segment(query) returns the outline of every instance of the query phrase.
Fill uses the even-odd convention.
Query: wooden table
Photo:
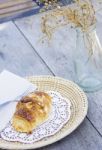
[[[73,53],[75,46],[76,33],[75,30],[68,27],[61,28],[56,31],[51,41],[45,40],[44,43],[38,41],[43,35],[41,31],[40,22],[43,14],[34,16],[28,17],[14,21],[11,21],[0,25],[0,71],[7,69],[12,72],[21,76],[38,75],[54,75],[62,77],[73,81],[74,74],[73,65]],[[102,90],[98,91],[99,92],[91,93],[87,94],[89,103],[89,108],[87,116],[83,123],[79,126],[77,130],[73,132],[73,133],[62,140],[56,143],[46,147],[45,147],[40,150],[102,150]],[[102,22],[101,18],[102,16],[100,11],[97,15],[98,21],[97,28],[97,32],[102,44]]]
[[[35,7],[36,9],[36,5],[33,0],[0,0],[0,23],[3,21],[10,20],[11,18],[13,19],[15,17],[19,16],[19,17],[23,15],[23,17],[26,12],[26,14],[31,13],[28,11],[32,11],[34,8]]]
[[[34,14],[40,13],[39,12],[41,8],[42,7],[39,7],[37,3],[33,0],[0,0],[0,23],[8,21],[12,19],[12,20],[16,18],[21,18],[23,15],[23,17],[25,16],[29,16],[33,13]],[[72,0],[60,0],[60,4],[62,5],[66,5],[70,3],[71,3]]]

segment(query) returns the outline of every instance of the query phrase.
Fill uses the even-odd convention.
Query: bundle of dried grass
[[[80,29],[84,32],[88,30],[90,26],[94,25],[96,22],[96,20],[94,8],[92,4],[89,0],[75,0],[76,6],[75,8],[75,6],[71,8],[67,7],[59,8],[56,10],[54,10],[54,11],[47,14],[43,17],[42,18],[41,25],[42,31],[45,35],[46,37],[47,35],[48,39],[51,39],[52,35],[56,28],[61,27],[69,24],[70,23],[74,26],[72,27],[77,27],[82,28]]]

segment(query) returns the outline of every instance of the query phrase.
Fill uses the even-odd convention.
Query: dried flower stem
[[[61,27],[69,24],[70,22],[74,27],[78,27],[81,28],[82,31],[86,31],[90,28],[89,27],[96,23],[95,13],[92,3],[88,0],[75,0],[76,6],[77,7],[71,8],[62,8],[55,10],[52,12],[45,15],[42,19],[41,25],[42,31],[48,38],[50,40],[52,36],[53,31],[59,27]]]

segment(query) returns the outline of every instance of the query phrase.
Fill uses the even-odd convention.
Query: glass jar
[[[79,29],[76,29],[77,33],[76,45],[76,49],[74,55],[74,61],[75,81],[79,86],[83,88],[84,91],[88,92],[92,92],[100,89],[101,87],[102,89],[102,48],[98,37],[96,31],[96,29],[93,25],[87,32],[83,32]]]

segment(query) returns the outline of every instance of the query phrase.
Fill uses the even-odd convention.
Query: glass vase
[[[75,74],[74,78],[76,83],[81,87],[82,87],[84,91],[89,92],[93,92],[102,88],[102,48],[98,37],[96,31],[96,29],[93,25],[88,31],[84,32],[83,33],[80,29],[76,29],[77,34],[76,45],[76,50],[74,52],[74,68]]]

